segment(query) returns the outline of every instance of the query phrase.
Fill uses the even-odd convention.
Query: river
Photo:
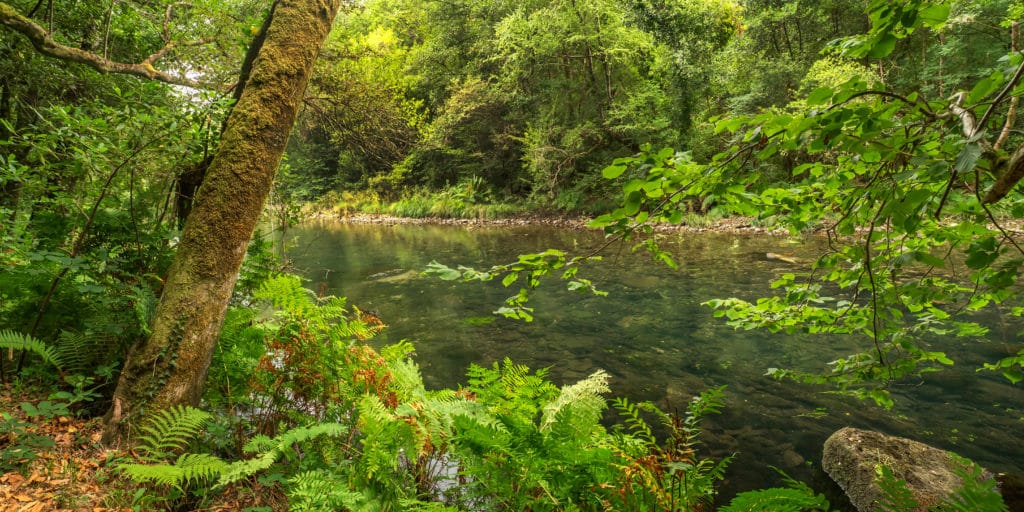
[[[621,245],[605,251],[604,260],[580,271],[610,295],[602,298],[568,291],[556,278],[544,283],[530,298],[537,315],[532,323],[497,318],[490,313],[519,288],[505,289],[498,283],[452,283],[419,275],[429,262],[482,267],[513,261],[518,254],[557,248],[584,255],[604,242],[601,233],[532,226],[502,227],[320,223],[290,229],[286,239],[287,255],[296,269],[309,280],[306,286],[349,298],[350,303],[374,312],[390,327],[373,342],[380,344],[406,339],[414,343],[427,388],[458,387],[471,363],[487,366],[506,357],[534,368],[550,367],[549,377],[558,385],[574,382],[601,368],[611,373],[613,394],[636,400],[652,400],[667,409],[684,409],[690,396],[708,387],[727,385],[727,405],[722,414],[706,419],[703,440],[708,454],[718,457],[738,452],[722,488],[723,496],[780,483],[771,465],[832,495],[835,489],[819,469],[822,443],[829,434],[844,426],[877,429],[955,451],[997,472],[1024,473],[1024,388],[1013,386],[993,372],[975,372],[977,367],[1020,350],[1016,329],[994,311],[986,321],[993,329],[985,340],[948,339],[934,343],[956,361],[954,368],[894,387],[895,408],[890,411],[806,385],[776,381],[764,375],[768,367],[819,370],[829,361],[850,353],[858,340],[834,336],[735,331],[700,304],[708,299],[734,296],[749,299],[769,293],[768,284],[781,273],[798,270],[790,264],[764,257],[768,252],[810,257],[821,249],[821,241],[737,234],[679,234],[663,240],[681,266],[675,271]]]

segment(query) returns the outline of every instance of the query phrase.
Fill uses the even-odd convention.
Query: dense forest
[[[986,331],[970,314],[987,308],[1012,319],[1024,313],[1019,291],[1024,197],[1014,188],[1024,176],[1024,140],[1017,122],[1024,64],[1019,28],[1024,4],[1013,0],[230,0],[13,0],[0,3],[0,377],[3,386],[0,464],[3,498],[36,500],[31,483],[75,482],[64,492],[48,491],[51,508],[387,510],[831,510],[826,498],[804,483],[785,478],[775,487],[714,501],[732,458],[711,459],[698,449],[702,419],[722,409],[724,389],[699,390],[684,411],[609,397],[609,375],[602,371],[563,387],[508,359],[468,370],[464,388],[426,390],[410,343],[374,346],[382,321],[339,298],[308,292],[256,226],[292,222],[304,208],[433,217],[585,214],[615,242],[638,247],[669,267],[676,263],[654,234],[664,224],[739,215],[765,226],[828,237],[830,252],[773,283],[762,299],[713,298],[707,305],[737,329],[859,335],[864,348],[813,373],[773,368],[771,377],[824,386],[881,408],[892,407],[891,385],[955,364],[941,349],[921,341],[929,333],[974,341]],[[573,291],[601,293],[584,275],[590,256],[553,248],[483,270],[434,264],[426,272],[444,280],[498,281],[519,291],[497,312],[523,321],[533,317],[528,295],[543,281],[563,279]],[[968,464],[962,486],[942,510],[1007,510],[989,480],[975,480]],[[1024,349],[1018,344],[980,368],[1017,385],[1024,379]],[[878,468],[885,510],[910,510],[919,505],[893,473]]]

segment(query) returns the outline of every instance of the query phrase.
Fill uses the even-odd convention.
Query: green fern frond
[[[631,435],[643,441],[646,445],[651,446],[656,445],[657,441],[650,426],[647,421],[640,416],[641,409],[637,404],[631,403],[626,398],[618,397],[613,400],[613,405],[623,418],[623,422],[627,427]]]
[[[285,275],[267,279],[254,294],[255,298],[269,301],[275,308],[300,317],[306,317],[308,312],[316,308],[315,297],[311,291],[302,287],[299,277],[292,275]]]
[[[404,360],[411,356],[415,351],[413,344],[405,340],[403,340],[397,343],[383,346],[379,352],[380,354],[386,361],[393,362]]]
[[[419,401],[425,399],[427,394],[421,373],[417,364],[410,359],[404,359],[389,362],[389,369],[394,382],[395,388],[399,395],[399,399],[406,402],[415,401]]]
[[[72,373],[90,374],[96,367],[99,360],[108,357],[106,345],[108,339],[104,336],[91,333],[77,333],[69,331],[62,331],[57,339],[56,350],[64,369]]]
[[[611,392],[608,384],[610,377],[608,373],[603,370],[598,370],[587,378],[572,385],[564,386],[556,399],[550,402],[542,408],[543,412],[539,430],[543,432],[548,430],[558,422],[570,427],[569,435],[585,435],[593,431],[594,427],[598,426],[602,411],[608,406],[602,395]]]
[[[168,409],[157,411],[148,416],[146,424],[140,427],[139,445],[138,449],[146,453],[146,458],[150,460],[163,460],[169,458],[176,452],[186,449],[191,442],[202,429],[211,417],[209,413],[195,408],[184,406],[175,406]]]
[[[182,454],[174,464],[138,464],[134,463],[118,465],[118,469],[136,483],[149,483],[174,487],[180,489],[186,484],[199,483],[205,480],[212,479],[227,467],[227,463],[212,454]]]
[[[217,476],[227,467],[227,463],[212,454],[202,453],[188,453],[180,456],[175,465],[181,470],[182,479],[186,482],[197,482],[203,480],[211,479]]]
[[[991,474],[986,474],[982,468],[969,459],[951,453],[954,474],[958,476],[962,483],[952,495],[943,500],[935,510],[939,512],[969,512],[974,511],[997,512],[1008,512],[1009,509],[997,487],[997,483]]]
[[[449,434],[453,429],[454,425],[453,421],[455,417],[459,415],[476,418],[479,422],[499,431],[507,432],[507,428],[495,417],[487,413],[486,408],[481,404],[458,395],[447,389],[445,393],[431,393],[428,398],[424,400],[421,415],[429,418],[429,425],[433,434]]]
[[[298,427],[282,433],[273,439],[269,439],[265,436],[256,436],[246,444],[245,449],[249,453],[262,450],[257,456],[251,459],[233,462],[221,471],[218,485],[227,485],[253,475],[269,468],[283,455],[294,451],[293,445],[311,440],[321,436],[340,437],[348,432],[348,427],[338,423],[320,423],[309,426]]]
[[[359,403],[358,408],[360,424],[364,426],[375,423],[386,423],[394,420],[395,416],[376,395],[365,395]]]
[[[243,451],[250,454],[253,454],[268,450],[277,445],[277,441],[263,434],[256,434],[246,442],[243,447]]]
[[[299,512],[308,511],[339,510],[365,510],[367,504],[365,496],[360,493],[348,490],[347,482],[341,480],[335,475],[323,470],[313,470],[300,473],[288,479],[286,493],[289,499],[289,509]]]
[[[63,368],[60,356],[54,347],[50,346],[34,337],[11,330],[5,329],[0,332],[0,349],[10,349],[26,351],[30,352],[38,356],[46,362],[53,365],[59,369]]]
[[[464,510],[457,507],[449,506],[439,502],[429,501],[423,501],[415,499],[403,499],[398,501],[403,510],[410,512],[461,512]]]
[[[829,503],[823,496],[814,494],[810,489],[805,486],[802,488],[771,488],[741,493],[731,500],[728,505],[719,509],[720,512],[782,512],[829,511]]]

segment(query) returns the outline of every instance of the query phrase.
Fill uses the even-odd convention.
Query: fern
[[[996,480],[989,475],[985,475],[982,468],[968,459],[950,453],[953,465],[953,471],[961,480],[962,484],[952,494],[931,510],[935,512],[1009,512],[1008,508],[996,486]]]
[[[501,366],[496,363],[489,369],[474,365],[467,371],[470,392],[476,394],[479,402],[487,405],[491,414],[519,423],[533,423],[537,414],[540,410],[539,404],[548,402],[559,395],[559,389],[545,379],[546,369],[541,369],[531,375],[528,367],[514,364],[509,358],[505,358]]]
[[[348,490],[347,482],[339,481],[334,474],[321,470],[314,470],[300,473],[289,479],[286,493],[289,499],[289,509],[295,511],[348,510],[365,510],[365,497],[360,493]]]
[[[269,279],[264,282],[258,291],[253,294],[255,298],[269,301],[273,307],[295,316],[306,317],[307,313],[315,309],[315,298],[312,292],[302,287],[300,279],[296,276],[288,275]]]
[[[619,411],[629,431],[634,437],[639,438],[645,445],[656,445],[657,441],[650,426],[647,421],[640,416],[641,410],[637,404],[631,403],[626,398],[618,397],[613,400],[613,407]]]
[[[25,351],[35,354],[48,363],[59,369],[63,369],[63,364],[59,354],[55,348],[31,336],[8,329],[0,331],[0,349],[9,349]]]
[[[221,471],[218,485],[224,486],[256,474],[273,466],[282,455],[294,453],[293,445],[311,440],[324,435],[338,437],[348,432],[348,426],[336,423],[319,423],[309,426],[295,428],[285,432],[272,439],[262,436],[256,436],[246,443],[245,450],[250,453],[258,453],[252,459],[237,461],[230,464]]]
[[[539,428],[541,432],[547,431],[557,424],[564,427],[562,437],[575,436],[587,436],[598,426],[602,411],[608,406],[602,395],[611,391],[608,385],[610,377],[604,370],[598,370],[587,378],[572,385],[563,387],[558,397],[543,407],[543,413]]]
[[[829,512],[830,504],[824,496],[816,494],[805,483],[794,480],[781,472],[786,486],[782,487],[764,489],[740,493],[726,506],[719,509],[719,512],[793,512],[816,511]]]
[[[140,428],[139,441],[142,441],[137,450],[145,452],[144,460],[155,461],[160,461],[168,459],[176,452],[185,450],[211,417],[209,413],[195,408],[184,406],[175,406],[168,409],[157,411],[149,416],[147,423]]]
[[[104,345],[108,341],[106,337],[99,335],[87,333],[77,333],[69,331],[62,331],[59,336],[55,350],[62,364],[62,369],[72,373],[79,373],[85,375],[91,374],[95,369],[98,361],[108,357]]]
[[[881,490],[881,495],[877,502],[877,509],[882,512],[904,512],[910,510],[916,510],[920,505],[905,481],[896,477],[889,466],[880,464],[876,466],[876,477],[875,482]]]
[[[149,483],[174,487],[180,490],[187,484],[197,484],[212,479],[218,475],[227,467],[227,463],[212,454],[181,454],[174,464],[142,464],[132,463],[119,465],[118,469],[137,483]]]

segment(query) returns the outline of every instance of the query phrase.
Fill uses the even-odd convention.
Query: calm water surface
[[[705,450],[716,457],[739,452],[728,473],[724,495],[779,483],[771,465],[828,492],[828,483],[818,469],[824,438],[843,425],[870,428],[912,438],[961,453],[997,472],[1023,473],[1024,391],[990,372],[974,372],[981,363],[1016,353],[1018,326],[1004,325],[998,312],[991,313],[992,332],[987,340],[949,340],[936,342],[933,349],[947,351],[956,361],[955,368],[898,386],[894,394],[897,404],[891,412],[803,385],[775,381],[763,375],[769,366],[813,370],[853,350],[856,340],[818,335],[734,331],[700,304],[708,299],[733,296],[750,299],[768,293],[768,282],[795,267],[764,257],[769,251],[811,257],[821,248],[817,241],[796,242],[777,237],[723,234],[674,235],[666,240],[681,267],[674,271],[626,248],[605,251],[605,260],[580,272],[610,294],[598,298],[567,291],[558,280],[546,281],[530,300],[537,314],[532,324],[491,317],[490,313],[519,288],[505,289],[498,283],[451,283],[417,275],[431,261],[482,267],[513,261],[518,254],[554,247],[583,254],[603,243],[600,233],[533,227],[495,228],[425,225],[357,225],[334,223],[302,226],[288,231],[288,254],[296,268],[310,280],[309,287],[347,298],[363,310],[374,310],[390,326],[376,342],[413,341],[427,388],[458,387],[470,363],[487,366],[506,357],[535,369],[549,366],[555,384],[571,383],[601,368],[611,373],[613,394],[682,410],[690,396],[712,386],[728,385],[726,410],[705,422]]]

